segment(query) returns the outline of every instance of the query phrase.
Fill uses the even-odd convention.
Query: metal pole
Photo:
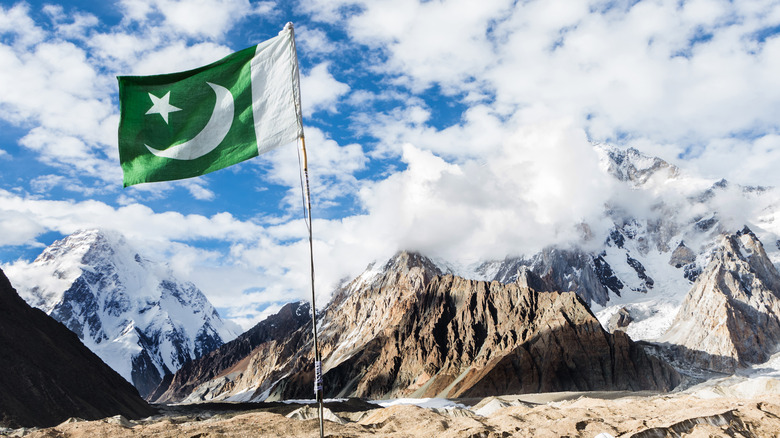
[[[303,166],[308,217],[309,242],[311,270],[311,287],[312,319],[314,342],[314,367],[315,371],[314,384],[315,395],[318,402],[318,410],[320,437],[324,438],[323,409],[323,399],[322,370],[320,354],[318,348],[318,342],[314,282],[315,278],[313,250],[312,216],[311,211],[311,200],[308,173],[308,163],[305,142],[305,138],[301,135],[301,140],[303,159]]]

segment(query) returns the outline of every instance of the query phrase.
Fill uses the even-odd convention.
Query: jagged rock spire
[[[737,368],[766,361],[780,343],[780,275],[769,259],[761,243],[747,226],[738,232],[723,236],[709,263],[694,284],[684,301],[671,327],[660,341],[674,345],[685,360],[697,366],[715,371],[732,372]]]

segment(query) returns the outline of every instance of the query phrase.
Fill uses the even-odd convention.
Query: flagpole
[[[318,405],[318,411],[320,438],[324,438],[323,403],[323,389],[321,356],[318,347],[318,341],[315,296],[315,272],[314,267],[311,198],[308,171],[308,161],[305,142],[305,137],[303,133],[302,113],[300,99],[300,80],[297,62],[297,50],[294,33],[294,25],[289,21],[285,28],[289,28],[291,32],[291,42],[293,58],[295,62],[293,72],[293,78],[295,98],[294,102],[296,109],[300,130],[299,136],[303,161],[302,165],[305,182],[305,204],[308,222],[311,277],[311,306],[314,352],[314,390]]]
[[[320,437],[324,438],[323,409],[323,396],[322,373],[321,359],[318,347],[318,340],[316,314],[315,293],[315,288],[314,284],[315,278],[313,250],[312,216],[311,211],[311,201],[309,180],[308,173],[308,162],[304,136],[300,136],[303,159],[303,169],[305,181],[305,187],[308,218],[309,243],[310,255],[311,277],[311,287],[312,319],[314,342],[314,369],[315,371],[314,384],[315,395],[318,403],[318,410]]]

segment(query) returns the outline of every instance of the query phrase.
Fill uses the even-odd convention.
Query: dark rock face
[[[93,353],[79,341],[78,337],[64,326],[41,311],[31,307],[20,298],[2,271],[0,273],[0,360],[0,425],[8,427],[46,427],[58,424],[70,417],[97,419],[120,414],[133,419],[151,415],[156,412],[140,398],[136,389],[106,365]]]
[[[626,258],[627,264],[633,268],[636,272],[639,279],[642,280],[642,285],[638,291],[647,292],[648,289],[652,289],[654,284],[654,280],[647,275],[644,266],[637,260],[631,257],[627,253]]]
[[[406,302],[408,310],[392,328],[388,327],[362,350],[325,374],[325,383],[331,395],[355,395],[372,398],[405,396],[428,397],[477,397],[501,394],[576,390],[619,389],[670,389],[678,383],[678,375],[667,366],[648,356],[622,333],[614,335],[606,333],[581,300],[573,293],[537,292],[517,285],[472,281],[448,275],[433,277],[417,298]]]
[[[670,265],[676,268],[682,268],[684,272],[684,277],[694,283],[700,274],[701,274],[702,270],[696,263],[696,254],[681,241],[677,247],[672,253],[669,262]]]
[[[575,291],[585,302],[593,302],[603,305],[609,300],[609,289],[618,288],[615,292],[619,294],[618,284],[622,288],[622,283],[614,276],[609,265],[603,258],[596,260],[590,255],[580,250],[565,250],[549,247],[529,259],[519,258],[505,260],[493,279],[502,283],[511,283],[516,281],[522,267],[526,267],[552,287],[545,290],[568,291]]]
[[[147,398],[152,401],[160,402],[177,401],[187,397],[200,384],[216,377],[235,366],[247,357],[259,346],[272,340],[283,338],[292,333],[311,320],[310,304],[302,302],[287,304],[276,314],[269,317],[232,341],[219,347],[197,359],[187,362],[173,375],[164,380]]]
[[[325,391],[327,397],[353,396],[370,398],[403,397],[463,397],[546,391],[583,390],[668,390],[679,384],[679,376],[672,368],[647,354],[622,333],[610,334],[605,331],[581,299],[574,293],[538,292],[527,285],[545,285],[545,280],[525,269],[520,269],[517,283],[482,282],[443,274],[425,258],[415,254],[401,253],[388,263],[382,271],[360,277],[337,293],[320,317],[320,349],[323,359]],[[194,393],[210,397],[224,398],[250,393],[254,399],[280,399],[311,398],[313,381],[312,324],[308,322],[286,337],[264,342],[234,366],[207,381],[201,380]]]
[[[773,265],[756,236],[746,227],[735,234],[724,235],[709,264],[699,276],[682,305],[673,324],[662,340],[677,350],[684,360],[699,367],[721,372],[734,372],[737,368],[766,361],[780,344],[780,275]]]
[[[595,271],[601,283],[607,288],[619,296],[624,286],[620,279],[616,276],[611,267],[604,259],[605,254],[601,254],[596,257],[593,260]]]

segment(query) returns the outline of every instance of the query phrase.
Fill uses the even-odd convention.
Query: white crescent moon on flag
[[[210,118],[205,127],[191,139],[183,143],[161,150],[145,145],[150,152],[159,157],[181,160],[194,160],[214,150],[222,141],[230,130],[234,116],[234,100],[229,90],[219,85],[207,82],[216,94],[216,102]]]

